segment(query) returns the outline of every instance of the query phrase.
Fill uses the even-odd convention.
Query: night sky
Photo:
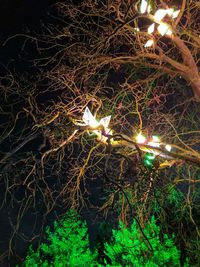
[[[49,17],[49,12],[53,11],[52,5],[56,1],[46,0],[41,1],[27,0],[28,1],[16,0],[12,1],[8,0],[0,0],[0,39],[1,43],[0,52],[0,61],[6,64],[14,59],[18,58],[21,51],[21,38],[15,38],[10,41],[5,45],[4,44],[7,38],[9,38],[15,35],[20,34],[37,31],[39,30],[43,22],[48,21]]]
[[[54,9],[52,6],[56,1],[44,0],[39,1],[35,0],[1,0],[0,3],[0,64],[1,77],[5,74],[5,70],[9,71],[9,70],[13,71],[19,75],[21,73],[26,72],[30,73],[31,70],[29,64],[23,60],[25,54],[28,56],[22,49],[23,38],[21,36],[12,38],[13,36],[28,33],[39,32],[41,28],[41,24],[50,21],[49,11],[52,15]],[[8,244],[12,230],[9,225],[9,216],[13,219],[16,217],[16,210],[14,209],[10,212],[5,206],[0,211],[0,256],[8,249]],[[17,245],[17,250],[10,259],[2,262],[0,260],[0,266],[4,267],[9,266],[15,266],[16,254],[23,255],[27,245],[19,238]],[[28,235],[32,232],[32,217],[31,216],[25,216],[21,231]],[[0,194],[1,194],[0,199],[2,202],[3,190],[1,187]],[[28,53],[36,51],[30,47],[29,46]],[[10,40],[5,43],[8,38],[11,38]]]

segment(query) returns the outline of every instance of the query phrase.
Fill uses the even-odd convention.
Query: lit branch
[[[113,134],[112,130],[108,128],[111,116],[104,117],[98,122],[95,118],[90,111],[87,106],[82,117],[83,122],[82,126],[90,126],[86,129],[92,132],[97,135],[97,140],[105,144],[109,145],[113,147],[128,147],[132,149],[137,151],[141,156],[141,151],[146,153],[144,163],[148,167],[152,167],[153,165],[152,161],[159,157],[160,158],[167,159],[166,163],[161,162],[160,166],[163,168],[165,166],[169,167],[176,163],[176,160],[183,160],[200,166],[200,158],[196,154],[188,155],[187,151],[183,149],[176,146],[167,144],[162,142],[158,136],[154,135],[152,137],[148,138],[140,132],[133,139],[125,135]],[[173,147],[175,148],[175,152],[171,152]],[[173,164],[167,160],[173,160]]]

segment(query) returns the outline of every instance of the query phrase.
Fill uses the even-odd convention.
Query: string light
[[[148,34],[152,34],[154,32],[155,28],[155,23],[151,24],[148,28]]]
[[[137,138],[135,138],[137,143],[140,144],[144,144],[146,141],[147,140],[145,136],[140,133],[135,137]]]
[[[163,36],[166,34],[168,35],[172,35],[172,31],[169,26],[164,23],[162,23],[157,27],[159,28],[157,28],[159,33]]]
[[[145,0],[142,0],[141,2],[140,9],[140,13],[143,14],[147,12],[148,13],[150,13],[151,9],[151,6],[147,4],[149,3]]]
[[[146,152],[144,156],[143,157],[143,162],[146,167],[153,167],[155,158],[157,156],[164,158],[173,158],[168,155],[167,155],[162,151],[161,151],[156,148],[160,148],[161,144],[162,144],[162,149],[163,147],[167,150],[166,151],[170,152],[172,148],[171,145],[165,144],[161,143],[160,138],[156,135],[152,135],[152,137],[148,138],[140,132],[134,137],[135,141],[138,145],[141,151]],[[108,128],[111,118],[111,116],[108,116],[104,117],[98,121],[92,114],[89,108],[87,106],[82,117],[82,119],[83,123],[79,123],[78,121],[74,121],[75,124],[81,126],[88,126],[92,129],[88,129],[88,132],[96,135],[96,139],[101,142],[106,143],[109,137],[112,137],[113,133],[113,131],[112,130]],[[112,138],[110,138],[110,144],[114,146],[120,146],[126,144],[126,141],[121,140],[117,141]],[[104,126],[101,130],[100,126]]]
[[[163,36],[166,35],[171,36],[173,32],[170,26],[163,22],[161,21],[166,17],[164,16],[168,16],[174,19],[179,16],[180,10],[176,10],[176,12],[173,8],[169,8],[167,9],[158,9],[153,16],[153,20],[155,20],[155,22],[149,26],[147,30],[148,34],[153,34],[155,30],[155,23],[159,24],[157,28],[159,34]],[[146,13],[150,13],[151,9],[151,7],[146,0],[142,0],[141,2],[140,9],[140,13],[142,14]],[[154,40],[148,40],[144,46],[145,47],[147,48],[152,46],[154,42],[152,41]]]
[[[148,40],[144,46],[146,48],[151,47],[154,43],[155,42],[151,39],[149,40]]]

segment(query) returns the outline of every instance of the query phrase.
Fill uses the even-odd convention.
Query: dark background
[[[35,48],[30,45],[26,50],[23,50],[23,45],[24,39],[23,34],[33,34],[41,31],[41,25],[47,23],[52,20],[55,8],[54,4],[59,1],[43,0],[38,1],[36,0],[0,0],[0,77],[3,77],[9,71],[16,73],[18,75],[25,72],[30,73],[33,71],[29,62],[23,59],[30,56],[34,57],[34,53],[36,53]],[[17,216],[17,209],[13,208],[13,209],[5,204],[1,210],[0,208],[0,255],[7,251],[10,238],[12,234],[12,228],[9,223],[10,218],[15,221],[15,217]],[[16,250],[11,257],[3,260],[2,262],[0,257],[0,267],[15,266],[18,253],[22,258],[27,248],[27,244],[19,239],[16,244]],[[21,226],[21,231],[25,233],[28,236],[32,237],[32,227],[33,223],[31,214],[27,214],[24,218],[23,222]],[[4,194],[4,188],[0,187],[0,200],[2,204]],[[37,224],[41,223],[43,218],[39,213],[38,215],[38,220]],[[3,149],[8,150],[4,147],[0,147],[1,151]],[[39,225],[36,225],[36,233],[38,229]],[[3,105],[2,100],[0,98],[0,104]]]

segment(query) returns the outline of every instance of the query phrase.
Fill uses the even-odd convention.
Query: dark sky
[[[25,33],[28,29],[31,32],[38,31],[42,22],[47,21],[48,23],[49,13],[53,10],[52,5],[59,1],[53,0],[0,0],[0,63],[5,65],[11,60],[17,57],[20,52],[21,46],[23,40],[18,38],[10,40],[4,47],[3,45],[6,39],[17,34]]]
[[[22,53],[21,48],[23,42],[23,38],[14,38],[7,42],[6,45],[3,45],[6,39],[11,37],[17,34],[23,34],[28,30],[31,32],[39,30],[42,22],[48,22],[50,17],[49,12],[53,11],[52,4],[59,1],[53,0],[0,0],[0,77],[3,77],[5,68],[8,64],[12,66],[11,62],[17,62],[13,65],[15,68],[16,72],[20,72],[20,67],[22,72],[25,70],[21,66],[24,64],[17,64],[19,58]],[[8,218],[10,215],[13,219],[17,210],[13,208],[9,216],[9,211],[5,205],[0,211],[0,256],[7,250],[8,246],[8,241],[10,237],[11,231]],[[21,229],[25,232],[28,231],[28,227],[31,227],[31,222],[32,218],[27,214],[28,217],[23,220],[24,224]],[[0,262],[0,267],[15,266],[15,261],[14,257],[8,261]],[[22,254],[25,250],[27,245],[23,242],[18,243],[18,252]],[[4,192],[0,191],[0,203],[1,203]],[[0,106],[1,104],[1,98],[0,100]]]
[[[40,21],[45,15],[50,7],[51,4],[56,1],[48,0],[0,0],[0,27],[1,37],[4,36],[17,33],[17,32],[21,32],[23,29],[27,27],[34,28],[38,27],[40,23]]]

